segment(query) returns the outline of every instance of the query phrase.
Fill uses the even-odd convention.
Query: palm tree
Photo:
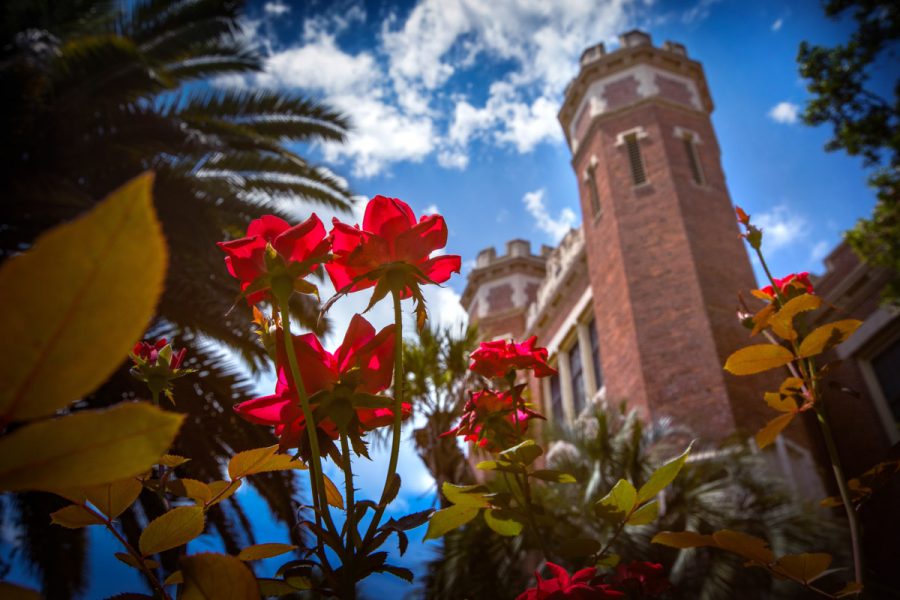
[[[264,366],[267,355],[252,333],[249,311],[242,307],[234,310],[238,287],[225,271],[215,241],[242,235],[250,221],[268,213],[295,221],[296,208],[313,204],[348,209],[352,195],[339,178],[283,145],[343,141],[348,119],[312,99],[280,91],[211,85],[211,78],[246,78],[263,69],[263,59],[248,43],[241,29],[242,1],[198,0],[194,2],[74,0],[67,2],[8,2],[0,11],[0,120],[5,139],[0,146],[0,200],[4,212],[0,226],[0,260],[28,248],[41,231],[77,216],[127,180],[148,169],[156,170],[155,203],[168,243],[170,258],[165,290],[147,338],[166,335],[189,347],[190,367],[199,369],[199,376],[176,381],[176,408],[189,416],[173,451],[194,459],[184,467],[186,476],[209,480],[222,478],[223,458],[241,450],[275,443],[270,433],[234,417],[230,405],[253,392],[250,376]],[[253,481],[276,517],[287,524],[296,538],[295,483],[289,475],[271,474]],[[57,597],[71,596],[84,582],[59,570],[65,545],[43,543],[29,556]],[[233,500],[208,517],[231,551],[252,537],[249,519]],[[73,409],[101,406],[146,393],[123,366],[107,383]],[[36,541],[67,536],[54,527],[41,534],[46,514],[18,511],[24,535]],[[132,539],[139,533],[138,523],[164,509],[154,496],[144,493],[141,510],[123,517],[123,528]],[[317,304],[297,298],[291,309],[309,328],[314,327]],[[222,349],[223,345],[242,358],[245,368],[239,370]]]

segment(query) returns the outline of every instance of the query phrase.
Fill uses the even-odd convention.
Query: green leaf
[[[727,360],[724,369],[735,375],[748,375],[762,372],[788,364],[794,359],[793,353],[782,346],[774,344],[757,344],[742,348],[732,354]]]
[[[597,561],[595,566],[599,568],[602,567],[613,568],[617,566],[621,560],[620,555],[616,554],[610,554]]]
[[[92,525],[103,524],[104,522],[102,518],[90,511],[82,505],[71,505],[50,514],[52,523],[71,529],[78,529]]]
[[[480,508],[487,508],[491,504],[485,496],[486,490],[484,486],[478,485],[458,486],[445,481],[442,486],[442,491],[445,497],[454,505],[466,506]]]
[[[232,480],[263,472],[297,469],[304,470],[308,468],[301,460],[293,460],[288,454],[277,454],[278,445],[268,446],[238,453],[231,458],[228,465],[229,476]]]
[[[782,430],[788,426],[797,414],[792,412],[782,414],[772,420],[763,427],[760,431],[756,433],[755,438],[757,444],[760,449],[764,448],[773,443]]]
[[[543,450],[533,439],[528,439],[513,447],[509,448],[500,452],[499,455],[509,461],[525,465],[529,465],[539,456],[543,454]]]
[[[798,350],[798,355],[802,358],[813,356],[824,352],[838,345],[844,341],[862,325],[862,321],[851,319],[847,319],[826,324],[821,326],[814,330],[803,339]]]
[[[712,536],[700,534],[692,531],[673,532],[663,531],[658,533],[652,538],[651,543],[659,544],[679,549],[699,547],[713,546],[717,545]]]
[[[777,574],[795,579],[807,584],[814,581],[824,574],[831,564],[832,560],[832,556],[825,553],[805,553],[796,555],[786,555],[779,558],[774,566],[774,570]]]
[[[428,528],[423,540],[435,539],[443,536],[448,532],[461,526],[475,518],[479,512],[480,508],[476,506],[458,505],[454,505],[444,509],[436,511],[430,518]]]
[[[631,515],[626,522],[627,525],[645,525],[651,523],[657,518],[659,509],[658,502],[654,500],[642,506],[631,514]]]
[[[500,535],[508,537],[513,537],[519,535],[522,531],[524,525],[520,519],[514,514],[509,511],[487,509],[483,514],[486,523],[492,530]]]
[[[572,474],[554,470],[543,469],[541,470],[536,470],[529,473],[530,476],[546,481],[560,483],[577,483],[576,479]]]
[[[83,217],[59,226],[42,235],[31,249],[0,264],[0,328],[13,351],[5,352],[0,365],[0,420],[18,421],[47,416],[92,392],[121,364],[152,318],[163,284],[167,260],[166,245],[152,203],[153,174],[147,173],[134,179],[112,193]]]
[[[692,447],[693,441],[682,454],[666,463],[654,471],[644,485],[642,485],[637,494],[637,503],[643,503],[654,497],[666,487],[675,479],[685,463]]]
[[[637,492],[632,484],[624,479],[620,479],[609,493],[603,498],[595,504],[595,510],[600,517],[606,520],[615,522],[624,520],[628,517],[635,507],[637,498]]]
[[[278,543],[264,543],[250,546],[241,550],[237,557],[239,560],[246,561],[260,560],[284,554],[297,548],[297,546],[288,544]]]
[[[225,598],[255,599],[259,597],[259,587],[253,574],[243,562],[232,556],[221,554],[203,553],[185,557],[181,559],[184,584],[179,600],[219,600]]]
[[[119,481],[89,488],[84,490],[87,499],[101,512],[110,519],[115,519],[134,503],[143,489],[142,483],[133,476]]]
[[[148,470],[171,445],[183,420],[183,415],[166,412],[147,403],[123,403],[108,409],[85,411],[59,418],[32,423],[0,438],[0,491],[35,490],[53,490],[96,485],[135,476]]]
[[[507,472],[518,473],[522,472],[522,467],[519,465],[515,465],[507,461],[502,461],[488,460],[479,462],[476,466],[477,469],[488,471],[495,470]]]
[[[201,534],[205,524],[205,516],[202,506],[181,506],[167,512],[150,522],[141,534],[139,541],[139,548],[143,556],[147,556],[186,544]]]

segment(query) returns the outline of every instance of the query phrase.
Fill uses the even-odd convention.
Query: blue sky
[[[731,196],[767,230],[766,249],[775,274],[824,270],[821,260],[858,218],[869,215],[875,200],[860,160],[822,150],[831,130],[803,126],[796,117],[808,97],[794,61],[800,40],[832,45],[845,39],[852,25],[826,20],[817,0],[796,2],[717,0],[678,2],[635,0],[522,0],[424,0],[402,3],[337,1],[297,2],[278,0],[250,4],[245,34],[267,54],[266,72],[254,78],[219,80],[215,85],[276,86],[310,95],[345,111],[356,126],[346,145],[301,148],[302,152],[347,179],[351,188],[363,198],[381,194],[405,199],[418,214],[437,210],[447,218],[450,234],[447,252],[462,255],[464,270],[445,287],[427,290],[433,319],[456,322],[463,316],[458,301],[468,270],[479,250],[515,238],[530,239],[535,250],[542,244],[555,244],[568,228],[580,224],[575,176],[556,116],[565,84],[574,76],[582,49],[601,41],[613,50],[619,33],[637,27],[649,32],[657,45],[668,39],[686,44],[689,55],[703,63],[716,109],[713,116]],[[101,597],[136,585],[132,571],[112,558],[112,541],[99,531],[92,533],[98,548],[91,556],[92,584],[88,597]],[[400,461],[405,489],[390,508],[394,517],[426,507],[433,501],[428,475],[409,446]],[[374,464],[359,470],[359,485],[369,497],[378,496],[387,458],[376,451]],[[332,311],[339,339],[350,315],[364,308],[367,296],[362,294],[338,302]],[[367,594],[398,598],[410,588],[389,576],[367,581]],[[399,563],[413,567],[432,555],[437,544],[417,544],[425,531],[412,532],[409,555]],[[254,522],[258,541],[284,541],[284,533],[260,515]],[[238,495],[250,511],[263,505],[248,485]],[[391,320],[384,302],[367,315],[379,327]],[[216,549],[209,535],[192,542],[191,551]],[[260,380],[260,394],[270,393],[271,377]],[[18,567],[13,577],[25,582],[30,578]],[[0,542],[0,551],[7,555],[11,547]],[[316,210],[325,219],[331,211]]]

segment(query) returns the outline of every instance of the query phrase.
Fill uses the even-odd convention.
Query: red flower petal
[[[367,204],[361,229],[375,234],[385,239],[393,239],[416,224],[414,213],[408,205],[401,200],[377,195]]]
[[[452,273],[459,273],[461,266],[461,257],[457,255],[446,255],[439,256],[421,263],[419,267],[423,272],[427,276],[433,281],[437,283],[444,283],[449,279]]]
[[[327,253],[328,244],[325,240],[326,232],[323,224],[316,215],[312,214],[307,220],[295,226],[285,230],[274,239],[273,246],[277,252],[289,261],[301,262]]]
[[[282,219],[272,215],[265,215],[260,218],[252,221],[248,227],[247,234],[248,237],[259,236],[266,242],[271,242],[280,234],[290,228],[290,225]]]

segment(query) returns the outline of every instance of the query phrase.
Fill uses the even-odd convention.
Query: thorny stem
[[[340,438],[341,444],[341,448],[344,459],[345,491],[347,507],[347,534],[348,546],[352,551],[354,538],[358,535],[356,531],[356,526],[354,521],[355,511],[355,505],[352,466],[348,438],[346,432],[341,432]]]
[[[119,533],[112,524],[111,520],[100,513],[94,510],[85,504],[80,505],[86,510],[102,521],[104,525],[125,548],[140,566],[141,571],[145,574],[154,590],[165,600],[171,600],[171,596],[166,591],[164,587],[153,572],[146,564],[142,555],[128,542],[126,538]]]
[[[395,336],[394,379],[394,421],[392,431],[392,440],[391,453],[386,477],[378,507],[368,528],[363,543],[363,547],[371,538],[377,529],[386,507],[383,503],[384,495],[391,484],[395,475],[399,455],[401,434],[402,413],[403,371],[402,359],[403,355],[402,316],[399,291],[392,289],[392,294],[394,310]]]
[[[339,537],[331,518],[330,510],[325,493],[320,450],[317,429],[309,402],[301,376],[291,335],[290,316],[288,308],[288,299],[285,294],[276,293],[280,305],[284,345],[288,360],[291,377],[299,398],[306,426],[306,430],[310,445],[311,456],[310,467],[315,483],[318,498],[314,498],[314,505],[321,514],[327,527]]]

